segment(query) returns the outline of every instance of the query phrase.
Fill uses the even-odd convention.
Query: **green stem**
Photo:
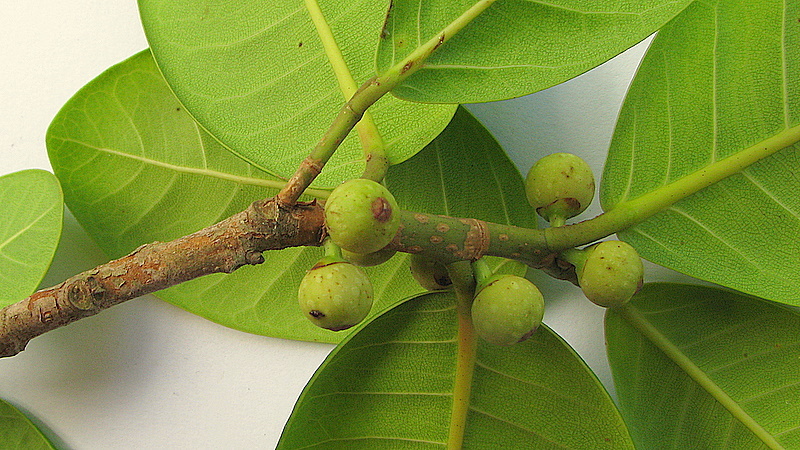
[[[368,108],[384,95],[422,67],[422,63],[437,49],[489,7],[497,0],[480,0],[447,26],[433,38],[421,45],[402,60],[390,68],[383,74],[365,82],[342,107],[330,127],[312,151],[301,164],[286,186],[277,196],[278,202],[283,205],[293,205],[306,188],[310,185],[344,139],[361,119]],[[369,176],[375,176],[370,172]]]
[[[589,251],[575,248],[570,248],[559,254],[559,258],[570,263],[571,264],[576,267],[576,270],[584,265],[586,261]]]
[[[474,370],[477,357],[477,340],[472,326],[471,313],[471,304],[475,291],[475,283],[470,264],[465,262],[458,262],[448,266],[448,271],[453,283],[457,299],[458,327],[458,345],[455,377],[453,391],[453,404],[447,444],[447,450],[458,450],[462,448],[468,414]]]
[[[614,310],[616,311],[645,337],[675,363],[690,377],[733,415],[738,420],[754,434],[768,447],[772,449],[783,449],[782,445],[746,412],[718,385],[699,367],[692,362],[687,356],[645,318],[634,306],[629,304]]]
[[[345,101],[350,100],[357,91],[358,86],[349,69],[340,48],[335,39],[332,31],[317,1],[313,0],[305,0],[305,5],[321,39],[322,44],[337,80]],[[389,165],[385,150],[385,145],[382,137],[369,111],[365,111],[362,118],[355,126],[361,142],[366,163],[364,178],[380,181],[384,178]]]
[[[342,260],[343,258],[341,248],[333,242],[330,238],[326,238],[323,243],[324,255],[325,257],[329,257],[334,258],[338,260]]]
[[[558,251],[592,242],[635,225],[664,210],[676,202],[720,181],[775,153],[800,141],[800,126],[795,126],[724,159],[715,162],[704,168],[634,199],[617,204],[611,210],[592,219],[572,225],[544,230],[550,249]]]
[[[560,227],[565,225],[566,223],[566,219],[562,216],[557,215],[552,217],[551,218],[550,223],[550,227]]]
[[[489,267],[484,258],[480,258],[472,263],[472,267],[476,281],[476,292],[481,290],[484,286],[485,282],[492,276],[492,271]]]

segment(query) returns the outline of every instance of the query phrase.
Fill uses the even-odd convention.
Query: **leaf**
[[[67,103],[50,126],[47,141],[51,162],[63,185],[68,206],[87,231],[111,257],[120,257],[146,242],[172,240],[212,224],[246,208],[252,201],[273,196],[282,182],[231,154],[200,128],[173,97],[148,52],[143,52],[112,68],[86,86]],[[388,183],[404,207],[430,208],[428,193],[417,188],[422,185],[438,194],[434,198],[449,205],[451,211],[506,223],[525,224],[534,214],[505,214],[516,203],[525,202],[522,178],[491,136],[464,110],[457,115],[450,130],[416,158],[392,168]],[[295,339],[337,342],[346,335],[316,328],[299,313],[295,292],[304,273],[322,254],[317,248],[265,252],[265,264],[241,269],[230,275],[218,274],[191,281],[157,293],[160,298],[226,326],[258,334]],[[382,266],[367,269],[375,291],[376,311],[422,290],[409,274],[406,255],[398,255]],[[478,180],[483,192],[472,190],[459,191],[461,178]],[[445,161],[455,169],[443,166],[427,167],[432,159]],[[503,200],[486,205],[484,195]],[[495,176],[487,176],[485,171],[490,169]]]
[[[381,315],[342,342],[328,357],[304,390],[285,428],[278,448],[447,448],[454,389],[459,345],[457,312],[453,292],[446,292],[414,298]],[[543,326],[528,340],[508,348],[479,343],[464,436],[464,448],[632,448],[625,426],[605,390],[576,354],[551,330]]]
[[[395,95],[412,101],[446,103],[468,103],[492,101],[520,96],[550,87],[583,73],[627,49],[657,30],[689,4],[689,0],[608,1],[582,1],[568,0],[528,1],[498,1],[433,54],[420,70],[392,91]],[[382,71],[399,62],[420,44],[438,35],[443,28],[474,4],[476,0],[450,0],[430,1],[394,0],[378,50],[378,72]]]
[[[0,441],[3,449],[12,450],[46,450],[55,449],[52,445],[36,426],[23,414],[15,407],[3,400],[0,400]]]
[[[621,410],[639,448],[798,448],[800,441],[800,346],[798,339],[800,320],[798,311],[751,297],[708,287],[670,284],[647,284],[626,309],[608,309],[606,317],[606,334],[608,353]]]
[[[13,173],[0,177],[0,307],[15,303],[27,297],[37,289],[52,262],[61,234],[63,214],[63,200],[58,181],[51,173],[36,168]]]
[[[800,4],[797,0],[748,2],[722,0],[715,2],[696,2],[658,34],[641,66],[622,109],[604,173],[601,198],[607,211],[621,202],[641,196],[749,148],[760,149],[767,139],[783,136],[795,143],[800,137],[800,33]],[[695,277],[768,299],[800,305],[800,259],[796,258],[800,251],[800,147],[793,145],[708,188],[667,208],[660,214],[619,234],[649,260]]]
[[[349,95],[343,95],[338,79],[350,80],[354,87],[375,75],[374,62],[375,49],[388,4],[386,0],[307,0],[305,7],[301,1],[246,1],[140,0],[139,4],[146,33],[160,68],[175,94],[204,128],[231,149],[262,169],[287,180],[326,130]],[[382,135],[390,161],[395,164],[404,161],[424,147],[445,127],[456,106],[411,104],[386,96],[369,110]],[[363,153],[357,136],[353,132],[336,152],[315,185],[331,187],[346,179],[357,177],[363,170]],[[333,38],[320,37],[308,10],[308,6],[321,8],[324,23],[330,27]],[[338,48],[347,67],[334,69],[323,47],[323,42]]]

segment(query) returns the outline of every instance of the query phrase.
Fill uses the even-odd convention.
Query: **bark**
[[[255,202],[245,210],[212,226],[170,242],[155,242],[141,246],[128,255],[74,276],[56,286],[39,291],[22,301],[0,310],[0,357],[12,356],[22,351],[32,338],[79,319],[93,315],[113,305],[205,275],[216,273],[230,273],[242,266],[263,263],[263,251],[299,246],[320,246],[324,237],[323,208],[315,202],[299,203],[289,207],[281,206],[272,198]]]

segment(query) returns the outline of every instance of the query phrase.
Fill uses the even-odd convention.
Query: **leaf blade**
[[[746,149],[795,129],[800,121],[800,93],[796,86],[800,56],[791,43],[800,39],[800,28],[788,18],[799,8],[796,2],[767,2],[752,4],[721,1],[694,4],[660,32],[643,62],[621,112],[601,185],[601,200],[606,211],[628,199],[634,199]],[[795,144],[677,203],[657,215],[619,234],[637,248],[644,258],[687,274],[759,296],[795,305],[800,291],[792,279],[800,267],[792,256],[799,250],[797,239],[800,235],[800,205],[795,194],[800,188],[794,169],[800,166],[800,148]],[[766,246],[751,246],[754,235],[770,243]]]
[[[0,177],[0,306],[7,306],[23,299],[35,291],[41,282],[51,263],[60,238],[63,218],[63,197],[58,181],[51,173],[36,168],[13,173]]]
[[[188,1],[141,0],[139,4],[145,31],[161,70],[182,103],[211,134],[253,164],[281,178],[288,179],[324,133],[343,103],[341,90],[318,33],[305,7],[294,1],[275,1],[267,3],[251,0],[232,5],[220,0],[204,4]],[[374,75],[374,47],[386,9],[386,1],[360,0],[345,3],[326,0],[318,2],[322,15],[331,29],[349,72],[359,84]],[[370,108],[370,113],[386,145],[387,156],[393,165],[406,160],[426,145],[445,127],[455,110],[455,106],[410,104],[387,96]],[[322,187],[333,187],[343,180],[356,177],[363,171],[363,152],[356,137],[348,137],[342,144],[315,183]]]
[[[392,309],[361,328],[334,350],[306,387],[284,431],[278,448],[297,448],[347,440],[350,445],[372,436],[378,429],[384,439],[370,441],[371,448],[393,448],[389,442],[424,444],[419,447],[441,448],[446,447],[458,348],[455,298],[452,293],[435,293],[412,299]],[[530,340],[507,349],[480,343],[463,448],[496,448],[507,445],[529,448],[541,444],[585,448],[633,448],[610,399],[579,358],[549,329],[542,327]],[[550,398],[553,392],[582,400],[569,404]],[[587,412],[585,406],[587,400],[599,407]],[[548,395],[542,395],[538,388],[548,389]]]
[[[491,101],[521,96],[553,86],[586,71],[639,42],[660,27],[687,5],[688,1],[614,2],[593,1],[590,6],[584,2],[566,1],[537,1],[501,2],[496,3],[429,58],[421,69],[392,92],[399,97],[414,101],[442,103],[470,103]],[[437,34],[448,23],[473,4],[474,0],[416,2],[408,0],[393,1],[378,49],[378,72],[382,71],[399,61],[418,45]]]
[[[31,421],[31,420],[16,408],[9,403],[0,399],[0,440],[3,444],[3,447],[9,450],[50,450],[54,449],[51,443]]]
[[[800,353],[795,331],[800,324],[800,316],[794,311],[755,298],[707,287],[650,283],[635,297],[631,313],[608,310],[606,324],[609,357],[622,410],[637,444],[645,446],[666,442],[707,447],[758,448],[765,446],[772,448],[792,448],[800,438],[800,405],[782,400],[796,397],[800,374],[794,362]]]

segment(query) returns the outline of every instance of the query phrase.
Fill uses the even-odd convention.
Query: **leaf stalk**
[[[465,432],[473,381],[474,370],[477,359],[477,338],[472,325],[471,312],[471,306],[475,291],[476,284],[470,263],[461,260],[448,266],[448,272],[455,290],[457,302],[458,324],[458,346],[453,391],[453,404],[447,444],[447,450],[460,450],[463,446]]]
[[[278,203],[285,206],[292,206],[304,191],[314,180],[345,138],[362,118],[370,106],[422,67],[425,60],[445,43],[493,4],[497,0],[482,0],[477,2],[433,37],[415,49],[407,56],[380,75],[372,78],[363,84],[342,107],[330,127],[277,196]],[[384,163],[378,158],[371,164],[377,168],[372,168],[368,158],[365,176],[374,178]]]

